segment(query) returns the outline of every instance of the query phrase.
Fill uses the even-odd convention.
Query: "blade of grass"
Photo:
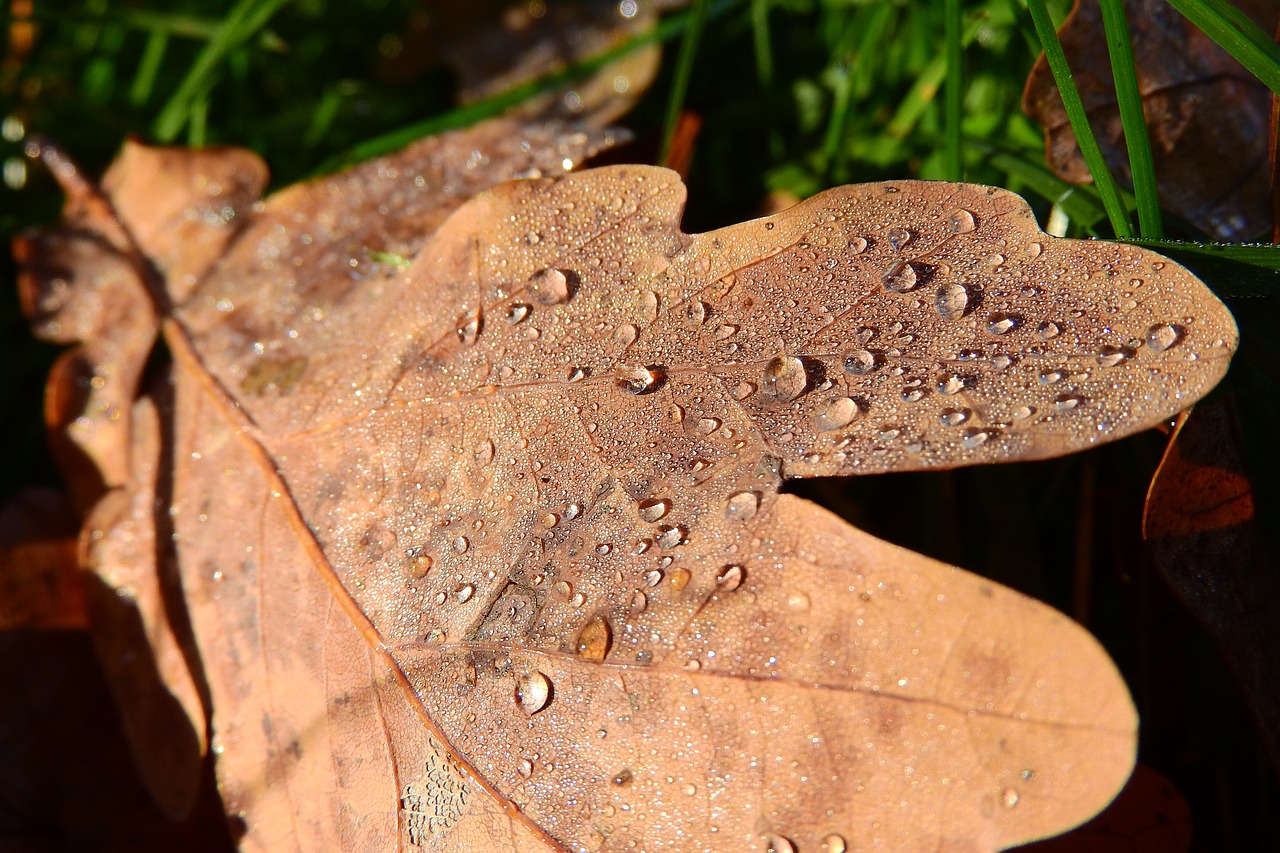
[[[944,174],[947,181],[959,181],[963,178],[961,126],[963,95],[963,78],[961,32],[962,19],[961,10],[961,0],[946,0],[944,7],[944,33],[946,64],[944,100]]]
[[[1050,69],[1060,92],[1069,121],[1085,161],[1104,204],[1115,235],[1122,238],[1131,236],[1132,232],[1128,215],[1113,177],[1108,168],[1091,126],[1064,52],[1044,0],[1025,0]]]
[[[667,163],[685,99],[699,42],[711,7],[711,0],[695,0],[679,49],[671,91],[668,99],[658,163],[663,164]]]
[[[169,42],[169,35],[161,31],[153,31],[148,37],[129,95],[129,101],[135,107],[142,107],[151,97],[161,64]]]
[[[768,92],[772,87],[774,76],[773,57],[768,18],[770,0],[751,0],[751,23],[758,82],[762,92]],[[775,161],[784,157],[784,145],[781,133],[778,127],[771,123],[769,135],[770,154]]]
[[[1134,238],[1122,241],[1150,248],[1185,266],[1198,276],[1220,297],[1250,297],[1273,296],[1280,294],[1280,244],[1225,244]]]
[[[161,142],[172,142],[192,116],[195,102],[211,89],[211,81],[216,78],[219,65],[228,52],[252,38],[288,0],[240,0],[231,10],[215,34],[200,52],[177,89],[153,122],[153,133]]]
[[[1139,222],[1139,231],[1143,237],[1159,239],[1163,234],[1157,182],[1141,96],[1139,92],[1128,21],[1123,0],[1101,0],[1101,11],[1124,136],[1128,153]]]
[[[362,141],[341,154],[327,160],[309,174],[313,177],[397,150],[420,138],[470,124],[499,114],[538,95],[582,78],[650,44],[669,41],[683,33],[691,13],[687,11],[664,20],[656,27],[603,52],[503,92]],[[707,18],[714,20],[737,4],[740,0],[721,0],[713,4]]]
[[[1167,0],[1171,5],[1274,92],[1280,95],[1280,45],[1241,12],[1223,0]]]

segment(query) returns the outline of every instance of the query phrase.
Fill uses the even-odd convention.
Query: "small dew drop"
[[[1056,369],[1048,368],[1040,371],[1038,377],[1039,383],[1047,385],[1055,384],[1063,379],[1064,375],[1062,371]]]
[[[423,553],[417,548],[412,548],[407,552],[408,560],[405,567],[405,573],[413,578],[421,578],[427,576],[433,565],[433,559],[430,555]]]
[[[518,679],[514,695],[516,703],[527,715],[531,716],[545,709],[550,701],[552,693],[552,685],[547,676],[540,671],[534,670],[524,674]]]
[[[915,269],[911,264],[899,259],[889,266],[881,276],[881,282],[885,289],[891,292],[899,293],[908,292],[914,289],[918,283],[918,276]]]
[[[771,834],[766,837],[765,853],[796,853],[796,849],[794,844],[791,840],[784,836],[775,834]]]
[[[1057,337],[1060,333],[1060,328],[1055,322],[1049,321],[1043,321],[1036,327],[1036,336],[1042,340],[1049,340]]]
[[[729,496],[725,505],[725,518],[734,521],[744,521],[754,517],[759,507],[759,495],[752,491],[742,491]]]
[[[506,314],[506,322],[511,325],[517,325],[528,317],[531,311],[531,306],[523,303],[515,303],[510,306]]]
[[[637,590],[630,599],[629,607],[631,614],[640,614],[647,608],[647,597],[644,592]]]
[[[621,787],[628,786],[633,781],[633,772],[628,768],[623,768],[610,776],[610,781],[614,786]]]
[[[925,391],[919,388],[908,388],[903,390],[901,397],[904,402],[911,403],[918,402],[924,397]]]
[[[453,540],[453,549],[455,552],[460,554],[465,553],[469,550],[470,544],[469,540],[466,537],[460,536]]]
[[[671,501],[664,499],[647,499],[638,502],[638,513],[641,519],[650,523],[658,521],[668,513],[671,507]]]
[[[495,454],[495,446],[492,440],[486,439],[478,444],[474,451],[474,456],[477,463],[480,467],[486,466],[492,462]]]
[[[681,568],[672,571],[670,575],[670,585],[675,592],[679,592],[686,588],[692,576],[689,570]]]
[[[707,417],[698,420],[694,426],[694,432],[701,436],[707,436],[719,429],[721,425],[721,421],[717,418]]]
[[[1182,336],[1178,327],[1165,323],[1159,323],[1151,326],[1147,331],[1145,337],[1147,346],[1154,352],[1162,352],[1176,345]]]
[[[790,402],[804,393],[808,384],[808,373],[801,359],[791,356],[779,356],[770,360],[765,366],[762,377],[761,394],[779,402]]]
[[[1012,809],[1017,806],[1020,800],[1020,794],[1016,789],[1008,788],[1002,792],[1001,799],[1002,805],[1007,809]]]
[[[470,317],[457,327],[456,331],[459,338],[463,345],[470,346],[476,342],[481,326],[481,321],[479,317]]]
[[[472,584],[466,584],[457,590],[456,597],[459,602],[466,602],[473,596],[475,588]]]
[[[1001,312],[989,314],[987,321],[987,329],[990,334],[995,335],[1005,335],[1014,329],[1017,325],[1017,319],[1009,314]]]
[[[948,426],[957,426],[967,421],[969,417],[969,413],[967,409],[946,409],[940,415],[940,420],[943,425]]]
[[[879,360],[876,354],[869,350],[862,349],[854,351],[843,360],[843,368],[846,373],[857,375],[865,375],[875,370],[879,364]]]
[[[532,775],[533,769],[533,763],[527,759],[522,759],[517,767],[518,774],[523,778],[528,778]]]
[[[569,300],[571,292],[568,272],[560,269],[542,269],[534,274],[529,280],[528,290],[534,301],[544,305],[550,305],[563,304]]]
[[[705,302],[698,300],[693,300],[686,305],[684,315],[687,322],[691,325],[697,326],[703,324],[706,320],[708,313],[708,307]]]
[[[612,631],[609,621],[603,614],[595,616],[587,622],[578,635],[575,651],[579,657],[590,662],[600,662],[604,660],[610,649],[612,642]]]
[[[964,316],[969,307],[969,291],[960,283],[943,284],[937,289],[935,297],[935,308],[939,316],[945,320],[957,320]]]
[[[624,366],[618,368],[616,381],[619,388],[631,394],[642,394],[650,392],[658,388],[665,376],[664,372],[660,369],[641,366]]]
[[[730,394],[735,401],[742,401],[755,392],[757,386],[749,382],[743,381],[738,383],[730,390]]]
[[[1026,405],[1016,408],[1011,414],[1011,418],[1014,420],[1024,420],[1032,416],[1034,410]]]
[[[965,382],[963,378],[956,374],[946,374],[939,377],[936,387],[937,393],[947,396],[953,395],[963,390],[965,386]]]
[[[967,449],[975,449],[984,445],[992,435],[991,430],[971,429],[966,432],[963,437],[961,442],[963,447]]]
[[[1062,394],[1055,398],[1055,407],[1058,411],[1063,412],[1071,411],[1077,408],[1082,401],[1080,397],[1072,394]]]
[[[857,402],[848,396],[837,396],[820,405],[813,415],[813,421],[815,428],[821,431],[830,431],[840,429],[849,425],[859,415],[859,408]]]
[[[1043,244],[1036,242],[1032,242],[1027,247],[1027,255],[1032,258],[1038,257],[1043,252]]]
[[[859,236],[855,236],[848,239],[847,248],[851,254],[859,254],[865,251],[869,247],[869,242],[863,237]]]
[[[848,849],[847,843],[844,837],[838,834],[833,833],[823,837],[819,850],[823,853],[847,853]]]
[[[949,214],[947,218],[948,225],[953,234],[960,234],[972,232],[977,227],[977,223],[973,213],[965,209],[956,209]]]
[[[1120,347],[1109,345],[1105,345],[1099,351],[1096,358],[1098,364],[1105,368],[1113,367],[1117,366],[1126,360],[1128,356],[1128,352]]]
[[[715,339],[721,341],[726,340],[734,336],[738,330],[738,326],[731,324],[722,324],[715,329],[714,335]]]
[[[676,526],[668,526],[660,529],[659,534],[655,539],[660,548],[669,549],[674,548],[684,542],[686,533],[682,527]]]
[[[896,251],[901,251],[905,246],[909,244],[912,238],[911,232],[907,229],[902,227],[896,227],[890,229],[886,235],[888,241],[891,247]]]
[[[745,570],[741,565],[733,564],[724,566],[717,578],[717,584],[720,589],[724,591],[731,591],[737,589],[743,581],[745,576]]]
[[[624,347],[634,343],[638,336],[639,332],[638,328],[632,324],[621,324],[614,330],[613,337],[614,342]]]

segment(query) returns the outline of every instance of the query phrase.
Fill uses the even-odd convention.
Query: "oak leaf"
[[[127,475],[86,529],[90,566],[171,634],[199,703],[182,702],[193,732],[210,731],[224,803],[241,823],[243,849],[692,850],[991,850],[1058,832],[1091,816],[1119,790],[1132,766],[1136,720],[1127,692],[1107,657],[1084,631],[1050,608],[982,579],[868,536],[780,488],[784,479],[1043,458],[1141,430],[1191,404],[1221,377],[1237,339],[1231,315],[1185,270],[1141,248],[1055,239],[1041,233],[1023,200],[993,187],[904,181],[834,189],[777,215],[699,235],[679,231],[685,188],[667,169],[630,165],[500,183],[517,159],[494,154],[593,141],[509,124],[457,133],[210,221],[227,248],[206,271],[172,284],[138,268],[166,270],[163,241],[123,216],[132,249],[112,262],[158,289],[151,295],[173,365],[132,404]],[[25,242],[27,305],[42,305],[52,282],[36,273],[67,237],[60,231]],[[199,752],[150,765],[160,797]],[[76,280],[77,298],[93,298],[102,274]],[[135,161],[182,155],[134,148]],[[113,226],[80,217],[76,234]],[[151,747],[138,723],[135,749]]]

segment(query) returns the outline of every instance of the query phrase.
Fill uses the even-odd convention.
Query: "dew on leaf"
[[[778,356],[768,361],[763,371],[760,389],[762,395],[779,402],[790,402],[804,393],[808,384],[808,375],[804,363],[798,358],[791,356]]]
[[[859,407],[857,402],[848,396],[837,396],[820,404],[814,412],[813,421],[815,428],[821,431],[830,431],[847,427],[859,414]]]
[[[517,681],[514,697],[517,705],[526,714],[531,716],[545,709],[551,700],[552,692],[552,683],[545,674],[537,670],[532,670],[521,675]]]
[[[544,305],[553,305],[562,304],[568,301],[572,294],[569,274],[566,270],[554,269],[541,269],[529,278],[528,292],[534,301]]]
[[[612,643],[612,630],[608,619],[602,614],[598,614],[588,621],[579,633],[575,649],[576,653],[581,659],[593,662],[600,662],[604,660],[608,653]]]

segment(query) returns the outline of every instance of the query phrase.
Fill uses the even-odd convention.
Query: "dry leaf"
[[[1274,554],[1256,520],[1253,489],[1245,463],[1234,410],[1230,403],[1218,402],[1198,408],[1181,419],[1150,488],[1144,521],[1144,533],[1154,564],[1190,610],[1206,625],[1238,679],[1270,748],[1273,761],[1280,760],[1280,644],[1274,626],[1274,614],[1280,610],[1280,574]]]
[[[1135,714],[1119,676],[1092,638],[1063,616],[1014,592],[868,536],[779,488],[783,479],[1048,457],[1139,430],[1184,408],[1221,377],[1237,339],[1231,316],[1186,270],[1139,248],[1053,239],[1040,232],[1023,200],[999,189],[908,181],[835,189],[775,216],[696,236],[678,231],[685,189],[672,171],[633,165],[503,184],[457,203],[503,173],[498,163],[418,182],[419,171],[455,169],[491,130],[484,126],[434,143],[435,159],[398,157],[276,195],[248,215],[223,256],[163,323],[174,367],[135,404],[128,508],[89,531],[95,570],[108,577],[146,541],[186,606],[175,632],[208,703],[224,803],[244,821],[244,849],[851,849],[990,850],[1060,831],[1096,813],[1123,784],[1133,761]],[[371,260],[370,249],[415,258],[407,269]]]
[[[1149,133],[1162,206],[1220,240],[1254,239],[1271,227],[1269,149],[1271,98],[1266,87],[1163,0],[1132,0],[1126,3],[1139,86]],[[1128,157],[1097,0],[1079,0],[1058,32],[1087,112],[1109,167],[1125,181],[1130,181]],[[1084,184],[1091,180],[1048,66],[1041,55],[1028,78],[1023,100],[1024,111],[1045,127],[1047,162],[1063,180]],[[1244,3],[1267,32],[1273,31],[1277,17],[1274,2]]]

